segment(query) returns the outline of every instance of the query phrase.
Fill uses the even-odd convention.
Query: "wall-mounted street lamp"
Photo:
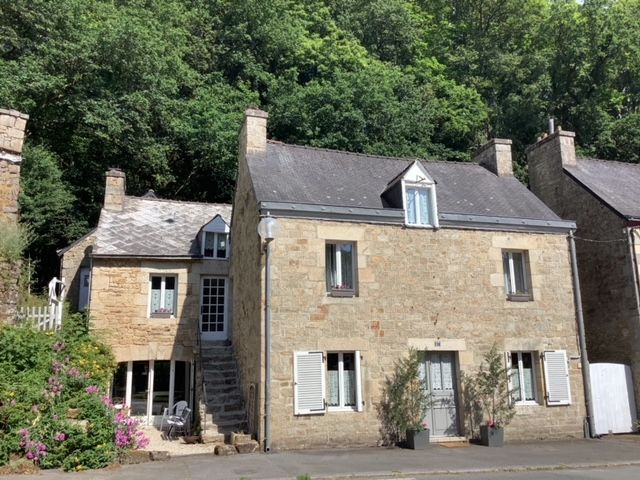
[[[258,233],[261,239],[261,249],[265,256],[265,364],[265,435],[264,450],[268,453],[271,449],[271,345],[271,243],[278,235],[280,231],[280,227],[276,219],[270,216],[268,211],[267,215],[261,219],[258,225]]]

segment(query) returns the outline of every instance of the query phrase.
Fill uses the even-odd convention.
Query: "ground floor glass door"
[[[431,395],[432,404],[425,419],[427,421],[433,437],[454,437],[459,435],[458,403],[456,369],[456,357],[455,352],[424,352],[422,371],[426,381],[427,388]]]
[[[227,340],[227,315],[228,279],[225,277],[202,277],[200,326],[201,336],[202,340]]]

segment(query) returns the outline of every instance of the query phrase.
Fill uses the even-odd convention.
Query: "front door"
[[[427,389],[431,395],[431,406],[427,414],[426,418],[433,437],[454,437],[459,435],[459,429],[457,397],[456,362],[455,352],[426,352],[424,359],[424,372],[426,376]]]
[[[78,310],[83,311],[87,308],[89,301],[90,279],[90,274],[91,270],[86,267],[82,267],[80,270],[79,296],[78,303]]]
[[[202,284],[200,326],[201,336],[202,340],[226,340],[228,336],[227,333],[227,315],[229,282],[227,277],[202,277]]]

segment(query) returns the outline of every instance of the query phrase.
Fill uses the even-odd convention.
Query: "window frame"
[[[229,258],[230,246],[230,236],[229,232],[207,231],[203,231],[202,251],[202,255],[204,259],[218,260],[225,260]],[[217,256],[218,252],[218,241],[220,235],[226,236],[226,243],[227,247],[225,250],[225,256],[223,257]],[[213,235],[213,255],[211,256],[206,255],[206,245],[207,235]]]
[[[204,292],[206,280],[221,280],[224,282],[223,287],[224,290],[222,303],[223,311],[223,315],[222,320],[223,328],[222,332],[227,332],[228,328],[229,298],[229,277],[217,275],[205,275],[201,277],[200,286],[200,302],[199,327],[199,334],[215,334],[220,331],[211,332],[213,331],[204,332],[202,329],[203,325],[203,315],[217,315],[217,312],[213,313],[211,311],[205,312],[203,310],[206,306],[208,309],[220,307],[220,304],[205,304],[205,297]],[[219,295],[208,295],[212,298],[219,298]],[[210,325],[212,321],[206,322]],[[213,288],[210,284],[208,288]]]
[[[151,273],[149,277],[148,311],[148,318],[175,318],[177,313],[178,303],[178,274],[157,274]],[[166,299],[166,278],[174,278],[174,294],[172,310],[171,312],[153,312],[152,309],[153,281],[154,277],[158,277],[161,279],[160,298],[160,304],[163,305]],[[166,308],[165,306],[160,308]]]
[[[518,249],[502,249],[502,259],[504,283],[504,287],[507,300],[519,302],[533,301],[534,300],[531,282],[530,262],[528,250]],[[521,254],[521,257],[524,287],[524,293],[517,293],[515,270],[513,254]],[[505,256],[509,269],[505,271]]]
[[[405,225],[412,228],[438,228],[439,224],[437,216],[437,200],[436,196],[435,183],[420,183],[403,180],[402,183],[402,198],[404,210],[404,215]],[[420,208],[419,201],[415,201],[416,215],[416,223],[409,222],[407,195],[409,189],[413,189],[417,191],[423,190],[427,192],[429,203],[428,208],[429,210],[428,215],[430,223],[419,223],[420,213]]]
[[[340,405],[335,406],[329,405],[328,400],[326,400],[326,408],[328,412],[353,411],[358,411],[358,407],[359,397],[358,393],[359,383],[358,379],[359,375],[358,371],[359,367],[359,363],[357,360],[357,352],[353,351],[328,351],[326,355],[325,389],[326,395],[328,398],[329,387],[328,389],[329,375],[329,355],[338,355],[338,397],[340,401]],[[354,398],[355,404],[352,406],[348,405],[344,405],[345,394],[344,387],[344,354],[352,354],[354,357]]]
[[[358,279],[357,242],[353,241],[331,240],[325,241],[325,266],[326,290],[328,295],[334,297],[354,297],[358,295]],[[330,280],[331,277],[330,272],[331,265],[327,261],[329,246],[335,246],[333,261],[336,267],[335,277],[338,278],[338,272],[342,278],[341,252],[340,245],[351,245],[352,249],[352,270],[353,288],[332,288]]]
[[[508,365],[508,381],[510,396],[510,401],[517,406],[540,406],[538,390],[538,373],[536,364],[537,360],[537,352],[533,351],[524,351],[512,351],[506,352]],[[533,380],[532,387],[534,400],[526,400],[523,390],[524,380],[523,364],[522,355],[527,354],[531,355],[532,376]],[[514,369],[518,371],[520,395],[523,400],[515,400],[513,396],[514,389],[513,386],[513,380]],[[513,353],[518,355],[518,364],[516,368],[514,368],[512,358]]]

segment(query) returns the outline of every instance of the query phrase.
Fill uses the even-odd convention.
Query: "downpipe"
[[[271,325],[271,241],[266,241],[264,246],[265,256],[265,437],[264,450],[268,454],[271,450],[271,425],[272,421],[271,410]]]
[[[581,293],[575,244],[574,233],[572,229],[569,233],[569,239],[571,262],[571,266],[573,275],[574,297],[578,327],[578,333],[580,349],[580,357],[586,406],[587,410],[587,418],[589,429],[588,436],[592,438],[595,436],[595,422],[594,418],[590,372],[585,336],[584,320]]]

